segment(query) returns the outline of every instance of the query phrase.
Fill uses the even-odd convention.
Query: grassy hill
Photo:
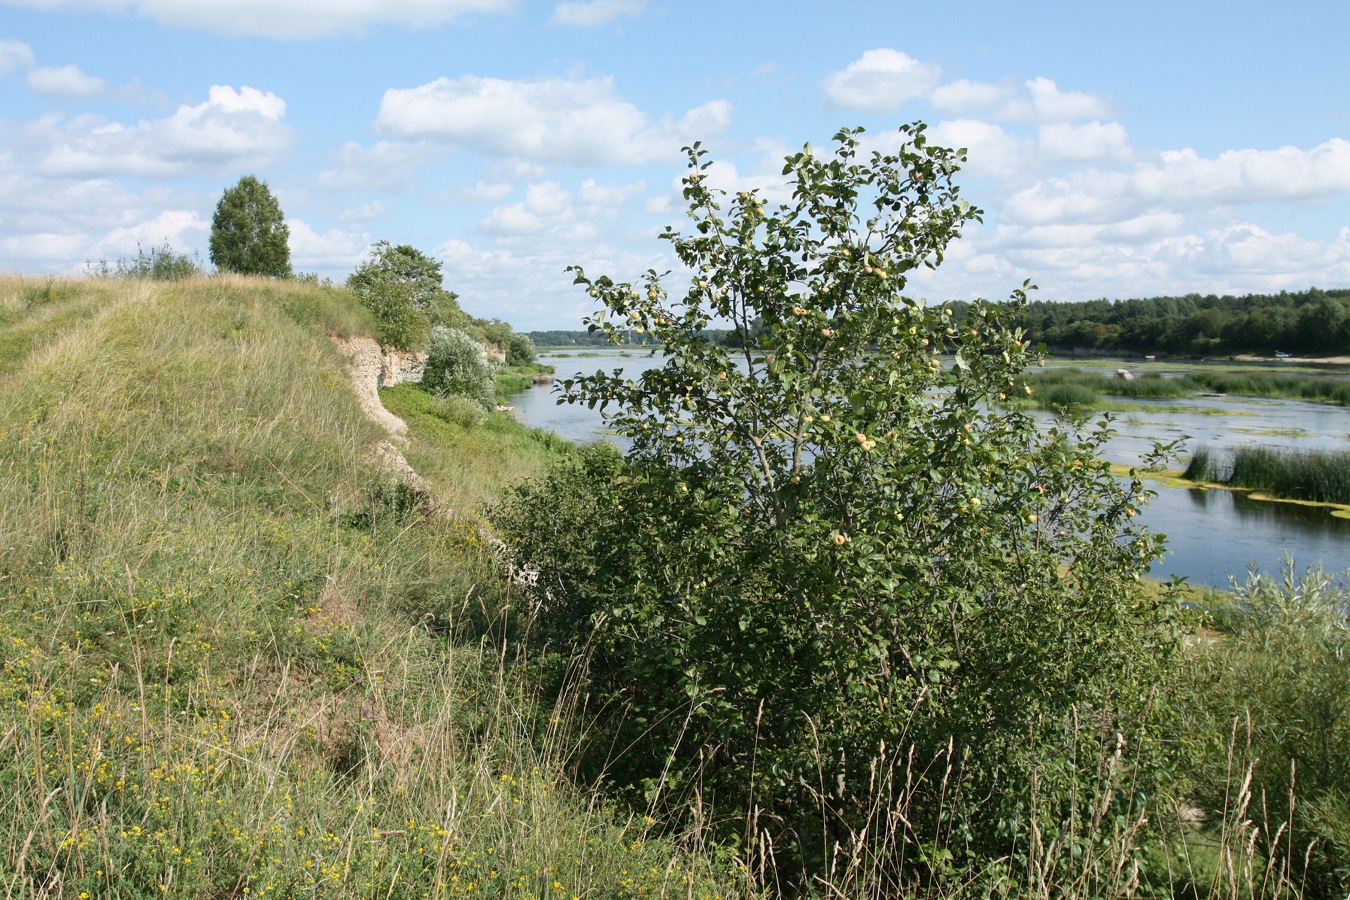
[[[503,619],[512,597],[481,528],[480,509],[510,481],[536,471],[560,446],[499,416],[472,431],[445,419],[419,391],[391,391],[389,402],[410,421],[409,459],[435,487],[440,503],[434,512],[369,462],[382,431],[362,415],[332,336],[372,333],[372,322],[344,291],[231,277],[168,284],[124,279],[63,281],[0,277],[0,741],[0,891],[24,897],[635,897],[720,895],[717,871],[570,787],[560,769],[580,726],[563,709],[541,708]]]

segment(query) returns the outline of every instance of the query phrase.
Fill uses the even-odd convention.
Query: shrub
[[[115,264],[109,265],[106,259],[87,267],[89,274],[104,278],[139,278],[164,281],[176,281],[203,275],[204,271],[198,259],[185,253],[176,252],[167,241],[160,246],[153,247],[148,251],[139,247],[136,257],[130,260],[119,258]]]
[[[513,332],[508,338],[506,350],[506,364],[512,366],[525,366],[534,363],[537,358],[537,352],[533,341],[529,336]]]
[[[488,420],[488,413],[482,404],[468,397],[452,394],[435,398],[430,407],[432,413],[442,419],[466,429],[478,427]]]
[[[483,346],[461,330],[438,326],[432,329],[422,384],[427,390],[440,395],[459,395],[470,399],[485,409],[491,409],[495,404],[494,376],[495,365],[488,357]]]
[[[377,325],[377,338],[382,347],[403,350],[413,350],[424,346],[427,340],[429,325],[427,317],[416,308],[408,285],[395,282],[375,282],[357,292],[358,299],[374,315]]]
[[[1350,741],[1350,626],[1346,618],[1350,603],[1346,587],[1316,567],[1297,575],[1292,560],[1286,560],[1280,577],[1253,571],[1224,615],[1229,633],[1222,639],[1205,643],[1196,657],[1185,693],[1190,721],[1189,733],[1202,739],[1197,774],[1198,798],[1221,820],[1245,775],[1250,774],[1250,785],[1243,785],[1253,800],[1244,813],[1255,821],[1255,838],[1277,867],[1284,866],[1307,898],[1344,898],[1350,890]]]
[[[940,262],[947,243],[980,213],[960,199],[953,178],[961,153],[928,145],[922,125],[903,129],[900,151],[859,160],[857,131],[840,131],[834,156],[817,156],[809,147],[786,161],[794,200],[772,210],[752,191],[730,197],[708,186],[706,153],[695,144],[683,190],[696,230],[663,234],[693,276],[682,298],[672,299],[655,271],[636,284],[574,273],[601,308],[587,324],[618,342],[630,329],[662,343],[665,363],[635,379],[602,373],[563,381],[564,399],[607,409],[609,424],[633,442],[625,461],[590,459],[517,491],[497,516],[519,563],[540,573],[530,596],[540,618],[531,636],[575,655],[574,676],[601,719],[583,753],[582,769],[668,821],[711,832],[743,849],[747,863],[855,894],[887,896],[978,881],[988,890],[1028,887],[1054,870],[1125,889],[1135,870],[1129,836],[1144,820],[1141,798],[1166,775],[1147,709],[1175,651],[1172,598],[1139,590],[1136,579],[1161,548],[1132,518],[1144,495],[1139,479],[1119,484],[1098,456],[1108,432],[1066,423],[1043,435],[1029,414],[995,405],[1027,387],[1022,373],[1032,352],[1015,322],[1025,296],[1018,290],[1008,306],[975,303],[958,331],[948,309],[927,306],[901,294],[909,270]],[[744,349],[708,342],[705,333],[715,319],[762,326]],[[1105,845],[1118,854],[1110,867],[1095,863]]]

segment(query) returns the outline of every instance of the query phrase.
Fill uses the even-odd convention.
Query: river
[[[1150,574],[1162,579],[1181,575],[1194,584],[1228,588],[1230,575],[1242,580],[1252,564],[1275,574],[1288,553],[1299,568],[1318,563],[1334,574],[1350,572],[1350,520],[1334,517],[1327,508],[1250,500],[1243,492],[1158,486],[1157,496],[1144,511],[1141,520],[1153,530],[1167,535],[1168,555]],[[1155,440],[1182,440],[1183,453],[1202,445],[1217,449],[1249,444],[1312,449],[1350,449],[1350,412],[1343,407],[1300,401],[1226,397],[1196,397],[1158,401],[1139,411],[1114,414],[1116,435],[1105,450],[1110,461],[1133,465]],[[536,386],[511,400],[523,422],[580,442],[605,438],[622,444],[621,438],[605,434],[601,414],[582,405],[558,405],[551,386]],[[554,366],[559,380],[579,373],[649,365],[645,354],[612,352],[583,355],[542,356],[539,362]]]

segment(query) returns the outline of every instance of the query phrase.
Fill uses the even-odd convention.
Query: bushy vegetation
[[[489,359],[483,345],[461,330],[438,326],[432,329],[425,368],[421,383],[430,392],[444,396],[454,395],[469,399],[486,409],[495,405],[495,363]]]
[[[391,480],[369,461],[381,433],[359,411],[344,362],[328,335],[368,329],[370,316],[343,291],[270,280],[221,277],[169,285],[137,280],[54,282],[51,299],[29,302],[45,282],[0,278],[0,364],[7,373],[0,427],[0,727],[5,814],[0,822],[0,892],[13,897],[581,897],[603,884],[611,897],[743,896],[739,878],[658,838],[641,821],[627,824],[573,788],[564,774],[577,725],[568,710],[537,702],[527,657],[501,638],[511,591],[480,528],[480,503],[565,448],[496,414],[486,425],[469,426],[422,391],[426,414],[411,417],[409,452],[436,489],[436,501]]]
[[[440,262],[407,245],[394,245],[387,241],[379,241],[372,246],[368,258],[347,278],[347,286],[369,308],[375,313],[380,324],[379,337],[382,345],[401,350],[420,349],[425,345],[430,328],[438,325],[461,329],[473,320],[458,306],[457,295],[444,288]]]
[[[1315,567],[1299,575],[1290,560],[1278,576],[1253,571],[1230,603],[1220,609],[1223,633],[1198,645],[1186,688],[1187,734],[1198,743],[1195,796],[1214,824],[1212,831],[1223,834],[1229,872],[1253,864],[1245,844],[1259,848],[1264,858],[1255,860],[1255,882],[1263,884],[1262,896],[1345,897],[1350,891],[1350,693],[1350,596],[1345,585]]]
[[[513,333],[508,340],[506,351],[506,364],[510,366],[527,366],[536,362],[537,352],[533,341],[526,334]]]
[[[137,278],[164,281],[176,281],[203,275],[205,271],[197,258],[174,250],[166,240],[162,245],[151,247],[148,251],[138,246],[138,253],[133,259],[120,258],[111,265],[105,258],[87,267],[90,275],[103,278]]]
[[[890,898],[911,893],[1038,894],[1046,882],[1075,881],[1083,895],[1127,893],[1137,886],[1148,816],[1140,802],[1169,777],[1154,702],[1174,660],[1176,604],[1135,581],[1160,547],[1132,518],[1145,495],[1138,479],[1119,484],[1097,455],[1106,433],[1068,427],[1043,434],[1025,413],[991,411],[1000,400],[1026,389],[1022,373],[1033,353],[1016,324],[1021,292],[1007,305],[977,304],[958,333],[948,309],[924,306],[901,293],[909,270],[941,261],[947,243],[980,213],[961,200],[952,179],[961,155],[929,144],[918,125],[895,154],[859,159],[857,132],[841,132],[832,156],[805,150],[785,162],[795,200],[771,209],[752,191],[729,197],[707,186],[705,153],[693,147],[683,189],[695,226],[691,234],[665,233],[693,280],[674,298],[654,271],[637,284],[576,272],[577,280],[601,305],[590,326],[620,341],[630,328],[664,345],[664,365],[632,380],[601,373],[564,382],[566,399],[614,407],[608,423],[634,442],[626,459],[595,452],[516,492],[498,517],[520,564],[537,570],[535,639],[562,652],[598,721],[582,754],[583,771],[656,818],[713,834],[783,889]],[[703,339],[713,318],[762,325],[757,344],[738,351]]]
[[[457,394],[401,383],[380,396],[410,427],[403,451],[421,479],[402,481],[375,463],[383,433],[361,415],[333,337],[372,333],[380,323],[348,290],[230,274],[166,282],[150,271],[125,278],[0,278],[0,748],[0,890],[12,897],[674,897],[1187,898],[1341,900],[1350,890],[1350,658],[1347,586],[1319,572],[1252,575],[1228,603],[1207,602],[1201,630],[1168,590],[1135,580],[1161,544],[1134,522],[1144,488],[1096,458],[1107,433],[1068,420],[1044,434],[1009,400],[1078,379],[1027,383],[1031,346],[1017,324],[1026,301],[931,309],[903,296],[907,271],[939,261],[948,241],[977,216],[951,184],[961,154],[928,146],[918,126],[895,155],[858,159],[856,132],[841,132],[835,155],[794,154],[785,171],[799,190],[785,208],[710,190],[699,147],[684,185],[696,233],[666,235],[694,278],[676,298],[655,272],[635,284],[575,273],[602,308],[590,320],[596,335],[659,340],[666,365],[632,381],[598,375],[565,384],[570,399],[610,406],[634,450],[574,446]],[[509,325],[473,319],[467,343],[510,345]],[[1314,469],[1312,462],[1252,458],[1233,470]],[[1227,475],[1228,463],[1200,449],[1194,477]],[[731,319],[743,341],[709,340],[711,322]],[[1167,391],[1147,377],[1110,386]]]
[[[386,348],[417,351],[426,349],[432,330],[441,327],[460,331],[493,350],[496,358],[512,365],[525,366],[535,362],[534,344],[524,335],[516,334],[510,324],[498,319],[483,319],[469,315],[458,304],[458,295],[444,288],[441,262],[408,245],[394,245],[387,241],[380,241],[372,245],[369,257],[347,278],[347,286],[376,317],[380,343]]]

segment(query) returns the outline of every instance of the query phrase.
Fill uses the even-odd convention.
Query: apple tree
[[[598,307],[587,324],[617,341],[631,330],[659,341],[661,359],[646,372],[605,371],[564,381],[561,401],[597,405],[631,445],[624,458],[593,450],[513,494],[497,515],[516,562],[539,573],[530,592],[534,636],[570,658],[571,685],[600,717],[584,750],[583,769],[662,820],[705,830],[806,879],[866,871],[878,893],[909,889],[915,879],[1032,878],[1053,850],[1067,859],[1092,842],[1090,823],[1134,817],[1133,801],[1166,773],[1149,702],[1176,649],[1173,600],[1138,583],[1162,548],[1134,518],[1146,493],[1139,478],[1119,479],[1099,456],[1108,428],[1070,421],[1044,430],[1016,400],[1031,391],[1023,370],[1038,357],[1018,325],[1026,285],[1004,303],[975,302],[958,326],[949,309],[905,294],[912,272],[941,264],[947,246],[982,213],[962,199],[954,178],[964,153],[931,144],[919,124],[901,129],[894,150],[864,153],[860,130],[840,131],[832,154],[806,148],[785,160],[791,200],[771,205],[756,190],[729,194],[712,186],[707,153],[694,144],[682,187],[693,228],[663,233],[689,277],[675,292],[655,270],[632,282],[571,270]],[[729,326],[753,337],[737,348],[708,340],[709,328]]]

